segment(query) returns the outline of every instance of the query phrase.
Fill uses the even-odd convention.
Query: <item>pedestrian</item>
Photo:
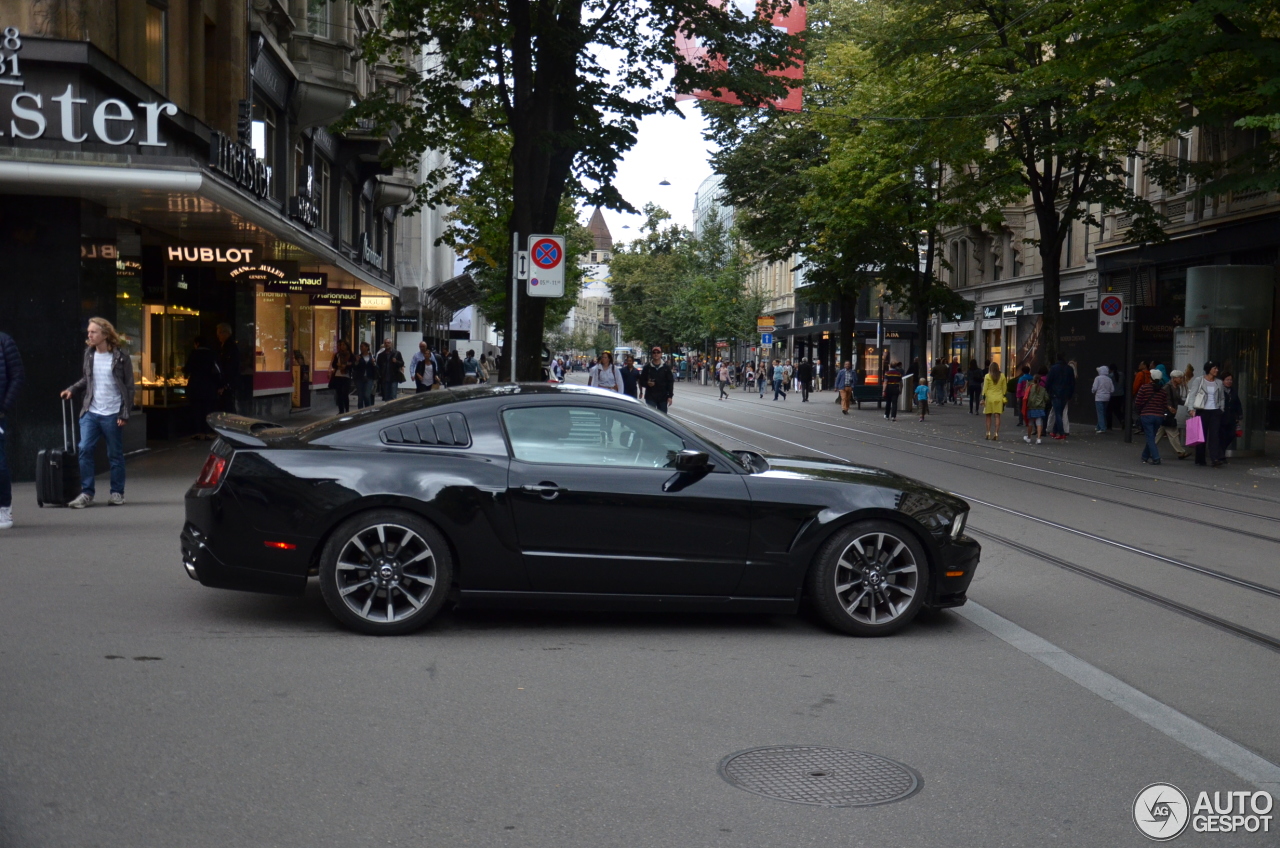
[[[1027,433],[1023,438],[1026,443],[1031,444],[1031,437],[1035,435],[1035,444],[1040,445],[1044,434],[1050,399],[1046,388],[1048,369],[1041,365],[1037,375],[1028,381],[1023,401],[1024,410],[1023,417],[1026,423]]]
[[[892,421],[896,421],[900,397],[903,385],[903,374],[900,362],[893,362],[884,373],[884,385],[883,389],[885,404],[885,418]]]
[[[842,414],[848,415],[856,378],[851,362],[846,361],[841,369],[837,372],[834,385],[842,408]]]
[[[934,364],[929,375],[929,379],[932,383],[934,399],[938,406],[944,405],[946,401],[947,384],[949,383],[950,370],[949,365],[944,359],[937,359]]]
[[[923,423],[928,412],[929,382],[927,378],[922,378],[919,382],[915,389],[915,397],[919,405],[920,411],[920,416],[919,421]]]
[[[217,405],[220,380],[216,352],[205,346],[203,337],[198,335],[193,340],[193,346],[182,369],[187,379],[186,395],[192,411],[194,435],[193,440],[211,440],[215,438],[208,427],[207,418]]]
[[[402,356],[398,350],[394,349],[392,338],[385,338],[383,344],[383,349],[376,355],[375,364],[380,390],[384,402],[395,399],[398,395],[398,386],[404,379],[405,364]]]
[[[588,385],[616,392],[623,393],[624,385],[624,380],[620,370],[616,366],[613,360],[612,353],[604,350],[599,356],[596,364],[591,367],[588,378]]]
[[[1203,376],[1194,378],[1188,384],[1188,399],[1189,415],[1200,419],[1203,431],[1203,440],[1195,445],[1195,465],[1206,466],[1206,457],[1211,467],[1221,467],[1224,463],[1220,442],[1222,417],[1226,398],[1221,381],[1218,379],[1219,367],[1214,361],[1204,363]]]
[[[18,347],[8,334],[0,331],[0,530],[10,529],[13,525],[12,506],[12,482],[7,459],[6,444],[10,428],[8,414],[14,410],[19,392],[25,380],[25,375]]]
[[[1064,353],[1059,353],[1055,364],[1049,369],[1046,386],[1051,400],[1054,419],[1051,437],[1056,440],[1065,441],[1067,437],[1067,430],[1065,424],[1065,414],[1067,405],[1075,392],[1075,372],[1067,362]]]
[[[1024,363],[1020,368],[1021,373],[1016,382],[1014,391],[1016,426],[1023,427],[1025,423],[1026,394],[1029,389],[1030,382],[1034,379],[1030,372],[1030,367]]]
[[[456,349],[449,351],[444,363],[443,385],[452,388],[461,386],[465,384],[466,373],[460,357]]]
[[[1007,379],[1001,372],[999,364],[993,361],[990,365],[983,386],[983,398],[986,429],[986,439],[998,441],[1002,414],[1007,395]]]
[[[1138,391],[1144,383],[1151,381],[1150,370],[1155,364],[1144,360],[1138,363],[1132,383],[1131,387],[1132,395],[1135,399]]]
[[[784,369],[780,360],[776,359],[773,362],[772,380],[774,392],[774,401],[778,401],[780,395],[785,402],[786,396],[786,391],[785,382],[786,374]]]
[[[1167,410],[1168,395],[1159,387],[1160,371],[1151,368],[1149,372],[1150,379],[1140,387],[1135,397],[1135,410],[1138,414],[1140,425],[1145,437],[1145,445],[1141,455],[1142,462],[1157,465],[1162,464],[1157,442],[1157,433],[1162,426]]]
[[[1237,391],[1234,386],[1234,376],[1229,373],[1222,377],[1224,400],[1221,428],[1220,442],[1224,465],[1226,461],[1226,452],[1234,448],[1239,424],[1243,418],[1243,408]]]
[[[238,345],[234,338],[231,325],[227,323],[219,323],[216,328],[216,335],[219,345],[217,352],[217,365],[219,373],[218,406],[223,411],[234,413],[237,411],[237,396],[241,371],[241,360]]]
[[[744,391],[755,390],[756,376],[754,366],[750,363],[748,363],[744,376]]]
[[[645,403],[656,410],[666,414],[669,406],[673,403],[674,387],[674,380],[670,366],[664,360],[662,349],[656,346],[651,349],[650,361],[645,365],[641,373],[640,383]]]
[[[807,357],[803,358],[797,370],[797,379],[802,395],[802,402],[808,402],[810,394],[812,390],[814,375],[814,366]]]
[[[1107,420],[1111,397],[1114,389],[1114,385],[1110,377],[1110,368],[1106,365],[1097,367],[1097,374],[1091,388],[1094,398],[1097,423],[1096,424],[1095,434],[1103,434],[1107,428]]]
[[[966,382],[968,393],[970,414],[979,414],[981,407],[981,398],[982,388],[985,372],[978,365],[976,359],[970,358],[969,367],[966,373]]]
[[[335,346],[335,352],[329,364],[329,388],[333,393],[338,415],[345,414],[350,411],[350,397],[353,382],[352,377],[355,366],[355,358],[351,352],[349,344],[345,339],[339,339]]]
[[[630,352],[624,355],[624,366],[620,369],[620,373],[622,380],[622,393],[634,398],[638,398],[639,394],[639,382],[640,370],[635,367],[634,361],[634,357]]]
[[[82,492],[67,505],[78,510],[92,505],[95,495],[95,449],[99,440],[105,441],[110,465],[110,505],[123,505],[126,479],[122,429],[126,426],[134,395],[134,377],[131,357],[120,348],[120,339],[113,325],[103,317],[89,318],[81,378],[60,393],[63,399],[70,399],[76,391],[84,391],[80,421],[79,459]]]
[[[948,384],[949,402],[953,404],[957,402],[957,393],[960,387],[963,383],[962,368],[958,357],[954,357],[949,367]]]
[[[760,399],[763,399],[766,386],[772,383],[773,370],[773,366],[766,360],[761,363],[757,378],[759,394]]]
[[[1109,364],[1111,378],[1113,385],[1113,391],[1108,407],[1106,425],[1105,429],[1110,430],[1114,420],[1116,429],[1122,430],[1124,426],[1124,418],[1126,382],[1116,363]],[[1162,372],[1162,378],[1159,382],[1162,389],[1165,382]]]
[[[428,343],[424,340],[419,341],[418,350],[411,358],[408,369],[415,386],[415,394],[431,390],[442,375],[437,359],[433,354]]]
[[[464,371],[464,384],[471,385],[480,383],[480,366],[475,356],[474,350],[468,350],[465,358],[462,363]],[[561,370],[563,373],[563,362],[561,362]]]
[[[361,342],[359,348],[360,352],[354,364],[354,379],[359,410],[374,405],[374,387],[377,381],[377,369],[369,342]]]
[[[1174,372],[1167,383],[1161,390],[1165,395],[1166,411],[1162,420],[1162,425],[1156,437],[1157,446],[1162,438],[1169,442],[1179,460],[1187,458],[1190,454],[1185,448],[1179,431],[1184,429],[1188,411],[1185,405],[1186,397],[1186,386],[1183,372]]]

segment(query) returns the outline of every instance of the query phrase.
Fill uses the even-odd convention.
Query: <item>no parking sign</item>
[[[565,279],[565,245],[563,236],[551,235],[531,235],[528,239],[528,252],[531,265],[527,288],[527,295],[535,297],[560,297],[564,295]]]
[[[1122,295],[1109,293],[1103,296],[1099,302],[1099,333],[1119,333],[1123,331],[1124,311],[1124,299]]]

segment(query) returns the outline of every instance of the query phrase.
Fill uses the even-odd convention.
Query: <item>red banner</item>
[[[803,60],[796,66],[775,72],[771,75],[798,81],[789,90],[786,96],[771,101],[771,107],[786,111],[801,111],[803,95],[801,82],[804,72],[804,65]],[[721,69],[726,67],[724,60],[717,56],[710,56],[705,48],[695,39],[678,32],[676,38],[676,49],[685,61],[695,65],[702,60],[707,60],[712,68]],[[792,35],[798,35],[807,28],[806,7],[794,2],[788,9],[773,16],[772,23],[775,28],[782,29]],[[727,93],[716,95],[708,91],[697,91],[690,94],[677,94],[675,100],[704,99],[737,104],[742,102],[735,95]],[[739,10],[748,13],[757,8],[754,0],[731,0]],[[727,0],[707,0],[714,5],[722,8]]]

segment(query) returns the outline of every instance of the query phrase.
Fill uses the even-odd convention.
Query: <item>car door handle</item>
[[[547,500],[553,500],[561,493],[568,490],[547,481],[537,485],[531,484],[526,484],[521,486],[522,491],[531,494],[536,494]]]

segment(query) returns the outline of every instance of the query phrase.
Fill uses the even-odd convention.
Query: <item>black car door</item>
[[[575,405],[522,406],[505,409],[501,415],[512,451],[508,487],[517,533],[532,589],[553,592],[691,595],[731,595],[744,569],[750,529],[749,497],[743,476],[725,467],[681,480],[684,486],[665,486],[678,475],[669,465],[675,453],[690,447],[678,433],[639,414],[585,404]]]

